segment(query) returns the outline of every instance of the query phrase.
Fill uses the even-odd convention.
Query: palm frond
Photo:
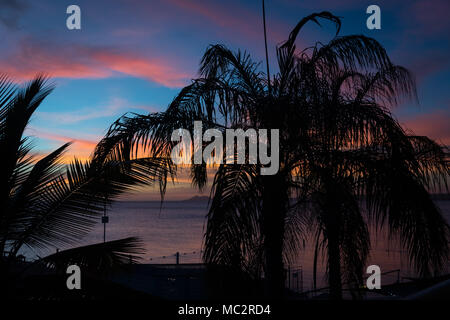
[[[86,235],[97,221],[99,216],[103,213],[105,204],[111,203],[118,195],[139,185],[148,184],[164,179],[167,172],[167,162],[160,159],[144,158],[131,161],[125,164],[117,161],[110,161],[99,166],[89,162],[85,163],[76,160],[68,167],[65,175],[60,175],[40,191],[38,204],[28,207],[28,215],[20,220],[19,239],[14,239],[14,246],[17,250],[23,245],[40,248],[77,243],[81,237]]]
[[[237,267],[242,270],[249,270],[255,266],[248,262],[254,259],[263,260],[253,255],[260,250],[262,243],[259,234],[260,230],[259,223],[260,204],[258,198],[258,190],[254,181],[257,176],[254,171],[258,169],[253,165],[221,165],[219,168],[214,180],[212,190],[212,202],[208,212],[204,248],[204,259],[207,263],[216,264],[220,264]]]
[[[341,27],[341,20],[336,16],[326,11],[318,13],[314,13],[308,16],[301,19],[291,32],[287,41],[280,47],[281,49],[288,48],[288,49],[293,47],[298,35],[300,31],[306,23],[310,22],[310,21],[315,23],[320,26],[320,24],[317,18],[325,19],[330,21],[334,23],[336,27],[336,36],[339,32]]]
[[[90,245],[68,249],[45,257],[36,262],[42,263],[48,267],[58,270],[64,270],[70,265],[77,265],[83,272],[87,271],[93,274],[104,274],[118,268],[131,264],[137,263],[142,258],[138,255],[144,254],[143,243],[139,238],[133,237],[127,238]]]
[[[25,235],[24,231],[30,219],[34,218],[33,216],[41,204],[42,194],[46,192],[47,186],[60,176],[61,165],[57,162],[71,143],[67,143],[53,152],[43,158],[34,164],[31,169],[27,172],[26,177],[19,181],[18,187],[13,190],[10,196],[9,206],[6,215],[8,229],[6,233],[8,239],[16,244],[22,244],[21,240]],[[17,247],[13,249],[17,253]]]

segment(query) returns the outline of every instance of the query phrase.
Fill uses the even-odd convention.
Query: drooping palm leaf
[[[160,159],[144,158],[130,161],[126,164],[116,161],[108,161],[99,167],[90,163],[85,163],[75,160],[69,167],[65,175],[60,175],[45,187],[40,193],[40,197],[37,205],[31,207],[32,213],[27,220],[21,220],[20,229],[20,239],[13,244],[18,250],[23,244],[34,247],[42,247],[72,244],[76,243],[89,232],[104,210],[104,206],[112,201],[120,194],[137,186],[151,183],[164,179],[168,169],[165,161]]]
[[[124,266],[130,264],[137,263],[140,259],[139,255],[144,253],[141,240],[134,237],[127,238],[90,245],[64,250],[45,257],[39,260],[38,263],[42,263],[48,267],[64,271],[70,265],[77,265],[82,271],[87,271],[94,274],[103,274]]]

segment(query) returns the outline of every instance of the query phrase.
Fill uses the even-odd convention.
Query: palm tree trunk
[[[339,210],[340,202],[338,191],[339,185],[333,182],[332,175],[326,171],[323,174],[324,184],[324,188],[322,196],[320,199],[321,213],[321,219],[323,223],[323,233],[327,243],[328,269],[328,282],[330,289],[330,299],[338,300],[342,299],[341,261],[340,244],[340,232],[342,223]]]
[[[336,300],[341,300],[342,298],[341,262],[341,256],[339,236],[340,222],[338,213],[334,210],[337,206],[335,201],[333,201],[333,196],[328,195],[328,198],[326,202],[324,213],[325,230],[324,230],[328,246],[328,283],[330,287],[330,298]]]
[[[340,246],[339,235],[339,224],[336,218],[336,214],[332,213],[328,213],[328,222],[326,228],[328,247],[328,272],[330,291],[330,298],[336,300],[342,300],[342,291],[341,268]]]
[[[263,177],[264,188],[262,213],[264,242],[265,264],[265,293],[267,297],[274,299],[278,299],[282,298],[284,290],[284,274],[283,255],[284,223],[286,208],[287,193],[281,176],[278,174],[276,175]]]

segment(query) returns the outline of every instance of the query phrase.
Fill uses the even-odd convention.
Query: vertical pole
[[[288,267],[288,288],[291,289],[291,275],[290,264]]]
[[[264,0],[262,0],[263,19],[264,34],[265,48],[266,60],[267,74],[268,82],[268,86],[269,96],[271,93],[270,74],[269,69],[268,51],[267,46],[267,41],[266,26],[265,11],[265,7]]]
[[[105,198],[104,209],[103,220],[102,218],[103,222],[102,220],[104,226],[104,230],[103,241],[105,244],[106,240],[106,224],[105,220],[106,214],[106,196]]]
[[[102,218],[102,222],[104,226],[103,242],[105,243],[106,241],[106,223],[110,222],[109,221],[107,214],[107,208],[106,210],[107,200],[107,196],[105,196],[104,209],[104,213]]]
[[[179,262],[179,257],[180,255],[178,251],[176,254],[176,263],[178,266]]]
[[[300,277],[301,275],[300,284],[300,292],[303,292],[303,270],[301,267],[300,272]]]

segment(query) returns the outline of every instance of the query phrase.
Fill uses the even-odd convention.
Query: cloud
[[[37,137],[50,140],[57,141],[65,143],[69,142],[73,142],[77,144],[78,147],[82,147],[82,148],[91,150],[92,151],[95,146],[96,146],[97,142],[89,140],[82,139],[70,137],[65,136],[56,134],[48,133],[44,131],[38,131],[37,133]]]
[[[144,105],[137,105],[132,107],[138,109],[143,110],[149,113],[159,112],[164,108],[154,106]]]
[[[332,0],[324,0],[304,1],[300,1],[284,0],[280,1],[288,5],[299,8],[307,8],[311,10],[316,10],[316,11],[324,9],[329,10],[344,9],[349,10],[347,9],[352,9],[360,7],[367,8],[368,4],[364,7],[364,3],[361,3],[361,0],[342,0],[338,1]]]
[[[133,105],[125,99],[119,98],[113,98],[110,102],[104,106],[97,106],[74,111],[64,112],[49,112],[37,111],[36,116],[43,120],[64,125],[77,123],[90,120],[108,117],[117,117],[121,115],[126,111],[132,109],[139,109],[149,113],[158,112],[162,108],[146,105]]]
[[[0,23],[10,29],[18,29],[18,21],[21,14],[27,7],[23,1],[19,0],[0,0]]]
[[[263,37],[262,30],[262,20],[260,12],[255,13],[254,11],[247,10],[242,6],[233,9],[231,3],[227,3],[227,6],[218,5],[218,4],[211,1],[203,2],[188,0],[168,0],[168,2],[184,10],[205,18],[211,23],[220,27],[220,30],[227,30],[234,37],[238,34],[241,40],[243,36],[250,40],[260,39]],[[269,17],[267,21],[270,27],[268,29],[269,37],[276,42],[278,42],[286,39],[287,34],[285,34],[286,26],[280,21],[269,20]]]
[[[45,112],[37,111],[36,114],[38,117],[47,121],[55,122],[61,124],[71,124],[93,119],[116,116],[118,115],[121,109],[127,108],[128,104],[125,100],[118,98],[114,98],[109,104],[103,107],[100,106],[98,107],[85,108],[81,110],[66,112]]]
[[[407,63],[408,68],[413,72],[419,82],[423,81],[426,78],[444,70],[450,66],[450,59],[449,55],[442,51],[432,50],[427,50],[422,54],[414,59],[409,63]]]
[[[180,72],[171,65],[173,64],[157,59],[149,59],[128,54],[115,53],[108,51],[97,51],[92,55],[94,60],[100,64],[111,70],[133,76],[147,79],[164,85],[168,87],[181,87],[185,85],[189,74]]]
[[[100,47],[76,45],[62,45],[48,42],[38,43],[27,37],[20,42],[15,52],[7,57],[0,60],[0,69],[15,79],[24,80],[32,78],[35,74],[44,72],[53,77],[62,78],[103,78],[124,75],[143,78],[168,87],[181,87],[185,85],[189,75],[180,71],[174,63],[160,58],[151,58],[110,47]]]
[[[412,14],[415,19],[416,23],[414,30],[417,34],[426,35],[445,34],[448,38],[448,31],[450,28],[450,21],[448,18],[448,14],[450,11],[450,2],[447,0],[435,0],[431,1],[427,0],[421,0],[415,2],[411,7]]]
[[[177,171],[177,177],[174,183],[170,181],[168,182],[165,197],[165,201],[176,201],[188,199],[196,195],[209,196],[212,182],[217,171],[213,168],[208,168],[208,182],[203,191],[201,193],[197,188],[192,185],[192,180],[190,176],[190,170],[181,166]],[[127,193],[120,197],[121,200],[132,201],[160,201],[159,184],[155,184],[151,186],[145,186],[136,188],[135,192]]]
[[[412,130],[414,134],[419,135],[424,135],[437,141],[445,145],[450,146],[450,110],[448,109],[446,110],[438,110],[428,114],[422,114],[402,121],[402,125],[408,129]]]
[[[70,142],[74,143],[70,147],[68,151],[63,158],[63,162],[67,163],[71,161],[75,157],[84,160],[88,159],[90,155],[94,150],[97,143],[101,138],[99,137],[90,136],[87,138],[78,138],[73,136],[79,136],[79,133],[71,133],[70,135],[55,133],[50,133],[44,129],[33,127],[29,127],[27,130],[27,134],[31,135],[39,139],[49,140],[54,142],[58,142],[62,144]],[[52,149],[47,152],[53,151]]]

